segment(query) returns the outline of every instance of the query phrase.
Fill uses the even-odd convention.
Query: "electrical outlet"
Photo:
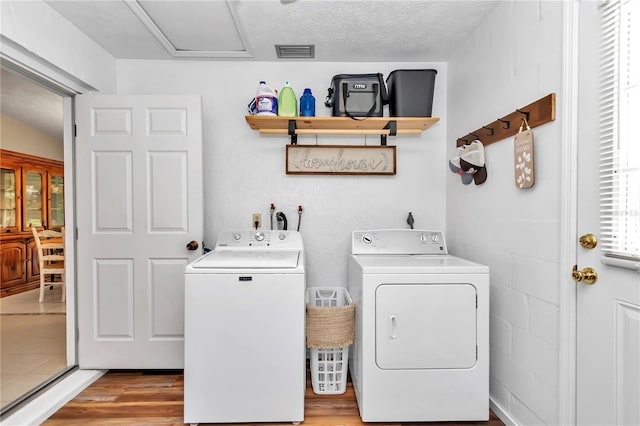
[[[252,216],[252,223],[251,225],[252,229],[257,229],[262,227],[262,220],[261,216],[263,216],[259,213],[253,213]]]

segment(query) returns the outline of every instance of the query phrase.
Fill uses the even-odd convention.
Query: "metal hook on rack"
[[[500,119],[500,117],[497,121],[501,122],[506,124],[506,126],[502,128],[504,129],[509,129],[510,127],[510,121],[508,120]]]
[[[494,134],[495,133],[493,128],[491,127],[486,126],[482,126],[482,128],[486,129],[489,133],[489,136],[493,136]]]
[[[526,121],[529,121],[529,115],[530,113],[526,111],[523,111],[519,109],[516,109],[516,113],[517,112],[521,114],[525,115],[526,119]]]
[[[476,140],[480,140],[481,139],[480,136],[479,136],[475,133],[470,133],[470,135],[474,136]]]

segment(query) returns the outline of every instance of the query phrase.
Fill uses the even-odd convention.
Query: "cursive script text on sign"
[[[287,145],[286,158],[286,174],[352,174],[375,175],[396,175],[396,155],[395,146],[355,146],[333,145]]]

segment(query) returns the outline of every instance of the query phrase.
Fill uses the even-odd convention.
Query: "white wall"
[[[486,147],[488,178],[484,184],[464,186],[457,175],[447,172],[447,229],[449,248],[456,254],[489,265],[491,269],[491,373],[490,390],[493,401],[519,424],[558,424],[558,382],[560,247],[562,116],[555,121],[534,129],[536,183],[532,189],[520,190],[514,186],[513,137]],[[448,64],[448,128],[447,151],[450,158],[454,152],[456,139],[552,92],[557,94],[557,111],[561,110],[563,13],[562,2],[538,1],[500,2],[494,12],[457,52]]]
[[[462,186],[459,177],[448,171],[447,160],[455,149],[455,139],[549,93],[562,94],[562,2],[548,1],[501,2],[494,12],[447,64],[410,64],[283,62],[118,61],[117,67],[110,56],[41,2],[1,1],[2,5],[2,37],[105,93],[196,94],[203,97],[205,185],[205,240],[210,247],[222,229],[249,227],[251,212],[261,212],[266,225],[271,201],[289,216],[290,226],[295,228],[297,204],[303,205],[302,233],[308,250],[309,285],[345,285],[350,231],[362,228],[406,227],[406,214],[412,211],[418,228],[446,229],[448,245],[453,253],[491,266],[491,393],[494,401],[519,424],[558,424],[558,318],[559,290],[561,118],[535,129],[536,183],[532,190],[517,190],[513,183],[513,151],[511,138],[487,147],[488,182],[480,186]],[[278,88],[288,79],[299,96],[304,87],[311,87],[317,99],[318,116],[330,114],[322,104],[331,75],[346,72],[388,72],[398,68],[438,68],[433,114],[443,121],[419,136],[401,136],[392,140],[398,147],[398,173],[396,177],[298,176],[284,174],[285,136],[261,136],[244,122],[245,108],[261,78]],[[318,143],[364,143],[364,137],[324,137],[318,137]],[[316,143],[315,137],[300,137],[300,143]],[[379,144],[378,137],[368,136],[366,144]]]
[[[6,115],[0,114],[0,148],[8,150],[56,160],[63,161],[64,157],[63,140],[58,140]]]
[[[56,11],[40,0],[1,0],[0,5],[1,19],[0,32],[2,39],[2,56],[37,71],[42,71],[37,62],[45,63],[76,82],[81,82],[83,87],[101,90],[115,90],[115,73],[116,63],[114,58],[100,46],[59,15]],[[28,53],[24,55],[23,50]]]
[[[263,213],[263,227],[269,227],[269,207],[272,202],[287,215],[290,229],[295,229],[297,222],[297,206],[302,205],[304,210],[301,229],[308,256],[308,284],[312,286],[347,286],[347,258],[350,251],[350,238],[352,230],[368,228],[408,228],[406,217],[411,211],[416,219],[415,227],[444,230],[445,183],[447,167],[445,150],[447,122],[444,118],[447,110],[446,83],[446,64],[425,64],[276,62],[118,61],[118,92],[144,94],[200,94],[203,100],[203,120],[205,192],[205,244],[212,248],[220,231],[226,229],[248,229],[251,225],[251,213]],[[333,74],[380,72],[386,77],[390,71],[401,68],[437,68],[437,73],[433,115],[442,117],[441,121],[421,135],[390,137],[388,143],[397,145],[397,176],[337,176],[285,175],[285,145],[290,142],[286,136],[262,136],[245,122],[246,106],[255,93],[259,80],[263,80],[279,90],[287,79],[299,97],[305,87],[310,87],[316,99],[316,115],[331,115],[323,103]],[[319,144],[365,144],[365,137],[323,136],[316,139]],[[298,144],[316,144],[315,136],[299,136]],[[378,145],[380,137],[368,135],[366,144]]]

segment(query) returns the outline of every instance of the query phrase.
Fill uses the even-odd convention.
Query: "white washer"
[[[304,397],[306,384],[305,319],[305,257],[301,235],[293,231],[225,231],[220,234],[215,249],[187,266],[185,272],[185,328],[184,419],[185,423],[276,422],[301,422],[304,418]]]
[[[442,232],[419,230],[374,230],[352,232],[352,252],[349,263],[349,292],[356,306],[356,338],[350,354],[349,366],[361,417],[364,422],[455,421],[489,420],[489,331],[489,267],[448,255]]]

